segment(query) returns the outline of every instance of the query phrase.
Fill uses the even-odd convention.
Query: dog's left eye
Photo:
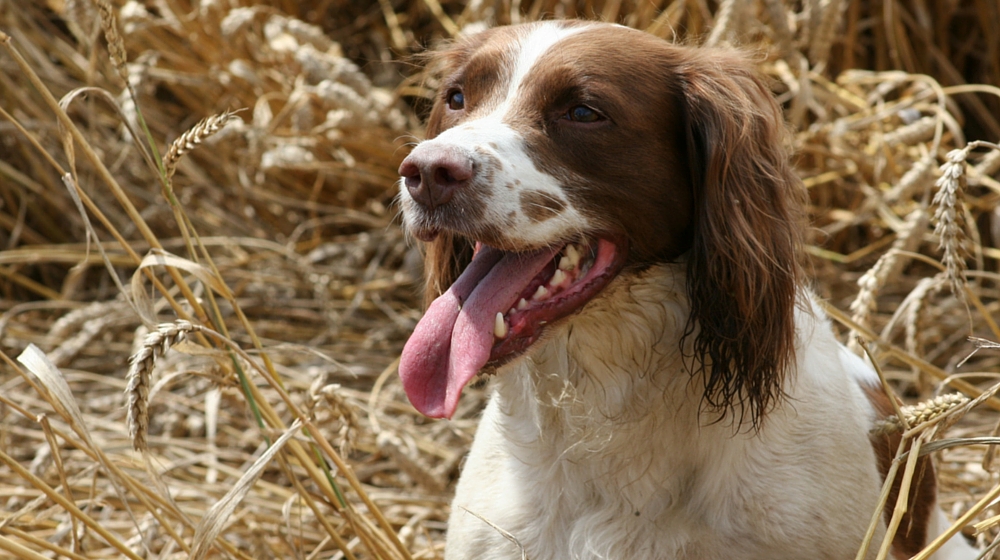
[[[465,102],[464,99],[464,94],[460,91],[455,90],[449,93],[447,97],[447,104],[449,109],[457,111],[464,109]]]
[[[583,105],[579,105],[574,107],[573,107],[566,113],[564,117],[571,121],[584,123],[597,122],[603,118],[598,112],[591,108]]]

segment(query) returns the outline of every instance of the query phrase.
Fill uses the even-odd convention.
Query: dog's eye
[[[598,112],[591,108],[583,105],[579,105],[571,108],[564,117],[571,121],[585,123],[597,122],[603,118]]]
[[[464,109],[465,104],[464,95],[461,91],[456,90],[451,92],[447,96],[447,104],[449,109],[457,111]]]

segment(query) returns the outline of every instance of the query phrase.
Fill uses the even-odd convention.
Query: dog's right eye
[[[570,109],[564,116],[568,120],[581,123],[591,123],[603,120],[603,118],[596,110],[584,105],[579,105]]]
[[[464,95],[461,91],[454,90],[447,94],[447,104],[450,109],[456,111],[464,109],[465,104]]]

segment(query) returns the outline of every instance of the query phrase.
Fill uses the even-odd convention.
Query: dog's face
[[[686,164],[681,83],[666,78],[677,63],[676,49],[655,37],[624,27],[565,22],[557,24],[495,28],[458,44],[442,55],[446,73],[428,124],[428,140],[417,147],[400,169],[405,181],[401,196],[408,229],[424,239],[446,229],[493,247],[518,252],[604,236],[628,242],[635,252],[648,258],[679,255],[689,244],[691,188]],[[673,220],[663,220],[666,208],[675,210]],[[630,39],[630,49],[619,48],[624,35]]]
[[[678,47],[641,32],[614,25],[577,22],[549,22],[486,30],[440,51],[435,61],[444,76],[428,122],[428,140],[419,144],[401,165],[401,201],[406,229],[428,243],[428,287],[435,299],[405,348],[399,370],[412,403],[428,416],[452,416],[462,387],[486,365],[501,365],[528,351],[551,324],[566,319],[591,301],[622,271],[672,260],[692,248],[717,253],[693,260],[688,272],[712,289],[717,282],[768,282],[758,271],[790,251],[794,236],[764,223],[769,219],[791,223],[775,181],[788,179],[779,145],[781,118],[768,94],[736,55]],[[736,316],[762,303],[753,286],[709,298],[714,306],[720,297],[738,309],[724,317],[701,317],[702,296],[692,293],[692,319],[723,324],[701,328],[702,353],[725,364],[741,359],[720,342],[747,328]],[[719,261],[707,271],[708,259]]]

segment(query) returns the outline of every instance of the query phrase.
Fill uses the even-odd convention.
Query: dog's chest
[[[738,430],[728,421],[712,423],[700,407],[699,380],[685,370],[680,344],[687,308],[671,285],[682,280],[673,266],[663,266],[609,286],[607,294],[556,330],[529,357],[501,370],[457,489],[449,526],[447,559],[521,559],[520,550],[500,533],[505,531],[520,543],[531,560],[647,558],[681,560],[801,558],[802,548],[792,543],[812,543],[813,558],[852,558],[875,503],[870,500],[879,483],[863,426],[864,412],[854,409],[846,378],[829,359],[808,366],[817,375],[801,376],[788,388],[795,403],[772,411],[764,431]],[[802,332],[811,345],[837,344],[821,327],[807,327]],[[830,439],[826,429],[837,422],[848,437]],[[866,496],[844,504],[843,495]]]
[[[518,560],[521,551],[501,534],[501,530],[514,537],[531,560],[605,560],[631,558],[675,560],[801,560],[803,550],[811,550],[810,558],[852,559],[875,504],[868,498],[878,486],[872,463],[855,449],[833,449],[824,457],[816,446],[803,441],[802,456],[815,455],[818,462],[806,466],[776,455],[797,452],[791,448],[763,449],[730,428],[682,424],[683,409],[660,415],[650,422],[612,424],[607,430],[590,426],[589,431],[563,425],[558,431],[539,431],[535,418],[511,416],[505,410],[501,386],[486,411],[458,488],[449,525],[448,560],[471,559]],[[830,465],[843,456],[854,461],[835,472],[823,472],[822,462]],[[847,504],[838,501],[849,495],[859,497]],[[799,468],[816,469],[804,476]]]
[[[503,387],[489,407],[461,481],[449,531],[449,551],[458,548],[488,552],[453,558],[519,558],[518,550],[475,514],[516,537],[532,560],[639,558],[689,559],[732,559],[734,549],[759,551],[740,558],[782,558],[779,552],[760,539],[755,527],[770,514],[755,483],[731,472],[746,466],[747,454],[737,445],[711,450],[696,444],[698,427],[690,426],[690,432],[669,429],[685,411],[665,413],[649,421],[610,422],[605,426],[562,425],[545,431],[503,411]]]
[[[756,538],[747,522],[755,492],[732,470],[747,460],[741,436],[725,425],[703,426],[699,424],[698,397],[680,354],[679,340],[687,310],[677,292],[668,288],[676,270],[665,267],[611,286],[606,295],[552,334],[530,357],[501,372],[461,480],[449,530],[449,558],[518,558],[517,549],[477,515],[515,536],[532,560],[578,558],[730,558],[731,547]],[[729,439],[730,446],[702,446],[706,439]],[[486,554],[452,555],[458,548]]]

